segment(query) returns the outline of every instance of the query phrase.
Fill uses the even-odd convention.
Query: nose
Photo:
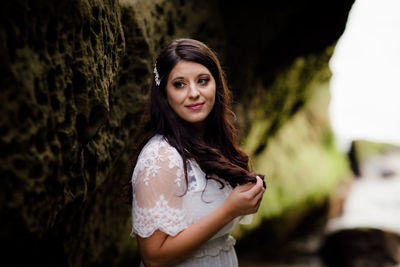
[[[200,93],[196,85],[195,85],[191,83],[190,85],[189,92],[189,96],[191,99],[195,99],[199,97]]]

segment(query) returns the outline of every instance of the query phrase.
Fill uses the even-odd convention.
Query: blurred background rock
[[[242,148],[249,152],[254,170],[265,174],[268,189],[259,212],[250,226],[238,228],[233,232],[238,240],[237,251],[243,266],[251,266],[251,261],[265,263],[270,259],[278,262],[290,255],[311,255],[316,264],[320,264],[316,256],[320,241],[319,237],[329,219],[340,214],[353,177],[347,155],[338,149],[330,123],[328,109],[330,99],[329,82],[332,75],[328,64],[338,39],[344,31],[348,15],[354,0],[262,1],[192,0],[110,0],[36,1],[17,0],[1,2],[0,53],[2,63],[0,69],[0,175],[0,234],[6,262],[13,266],[36,264],[43,266],[135,266],[139,261],[135,239],[130,238],[130,207],[119,199],[121,183],[128,179],[127,163],[133,144],[132,139],[143,111],[152,73],[154,58],[161,48],[175,38],[187,37],[201,40],[214,49],[223,63],[233,95]]]

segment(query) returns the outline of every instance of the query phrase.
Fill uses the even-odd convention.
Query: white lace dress
[[[132,219],[133,226],[131,236],[139,235],[144,238],[151,236],[155,230],[159,230],[173,237],[186,228],[214,210],[221,205],[232,190],[231,186],[227,183],[222,190],[220,183],[212,179],[206,180],[205,175],[196,162],[189,160],[187,165],[189,185],[185,194],[186,184],[182,159],[178,152],[160,135],[156,135],[145,145],[140,154],[132,176],[133,194]],[[235,239],[229,234],[238,223],[250,223],[252,216],[244,216],[233,220],[202,246],[190,257],[175,266],[202,266],[225,267],[238,266],[236,254],[234,249]]]

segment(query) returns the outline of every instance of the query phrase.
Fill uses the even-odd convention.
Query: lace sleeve
[[[182,202],[185,191],[183,166],[182,159],[176,150],[163,140],[152,140],[145,146],[138,159],[132,178],[133,192],[132,215],[132,222],[133,224],[131,236],[137,234],[142,237],[149,237],[158,229],[169,235],[174,236],[184,229],[188,227],[186,215],[182,207]]]

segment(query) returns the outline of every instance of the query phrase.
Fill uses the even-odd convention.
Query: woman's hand
[[[261,178],[257,176],[257,180],[255,184],[253,183],[249,183],[242,185],[237,186],[231,193],[226,200],[223,205],[229,215],[233,219],[239,216],[256,213],[258,209],[262,199],[263,194],[265,190],[263,186],[263,182]]]

